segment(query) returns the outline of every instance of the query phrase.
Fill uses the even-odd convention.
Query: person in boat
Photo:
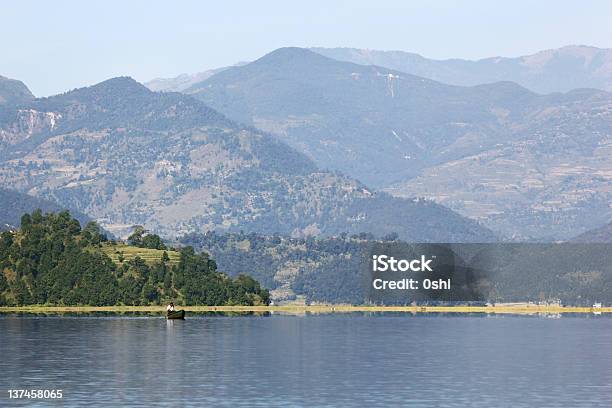
[[[166,310],[167,308],[167,313],[171,313],[175,311],[175,307],[173,302],[172,302],[167,306]]]

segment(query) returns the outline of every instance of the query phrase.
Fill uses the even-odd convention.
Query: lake
[[[294,316],[273,314],[264,316],[192,314],[184,321],[167,321],[163,318],[143,315],[47,316],[0,314],[0,406],[224,406],[233,407],[316,406],[321,407],[356,406],[467,407],[612,407],[612,318],[605,316],[566,316],[559,318],[516,316],[372,314],[352,313]],[[64,399],[40,401],[8,399],[8,389],[62,389]]]

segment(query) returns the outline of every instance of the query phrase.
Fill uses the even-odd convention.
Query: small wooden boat
[[[174,310],[176,311],[168,312],[167,313],[167,319],[184,319],[185,317],[185,311],[183,310]]]

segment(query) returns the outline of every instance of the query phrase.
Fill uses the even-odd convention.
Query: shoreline
[[[460,313],[509,314],[521,314],[525,315],[538,314],[565,314],[569,313],[594,314],[612,313],[612,307],[593,308],[589,307],[569,307],[538,305],[506,305],[484,306],[362,306],[340,305],[313,305],[309,306],[295,305],[280,305],[278,306],[177,306],[177,309],[193,312],[260,313],[314,314],[321,313],[350,313],[354,312],[365,313],[377,313],[392,312],[416,314],[421,313]],[[8,306],[0,307],[0,314],[17,313],[43,314],[48,313],[94,313],[98,312],[117,313],[165,313],[165,306],[33,306]]]

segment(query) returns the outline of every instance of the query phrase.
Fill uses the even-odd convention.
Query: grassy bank
[[[540,305],[508,305],[482,306],[362,306],[340,305],[314,305],[310,306],[294,305],[285,305],[281,306],[179,306],[178,308],[193,312],[278,312],[294,314],[315,313],[386,312],[425,313],[476,313],[499,314],[552,314],[575,313],[612,313],[612,307],[594,309],[590,307],[567,307]],[[114,312],[119,313],[137,312],[152,313],[165,313],[165,306],[18,306],[14,307],[0,307],[0,313],[61,313],[65,312],[76,313]]]

